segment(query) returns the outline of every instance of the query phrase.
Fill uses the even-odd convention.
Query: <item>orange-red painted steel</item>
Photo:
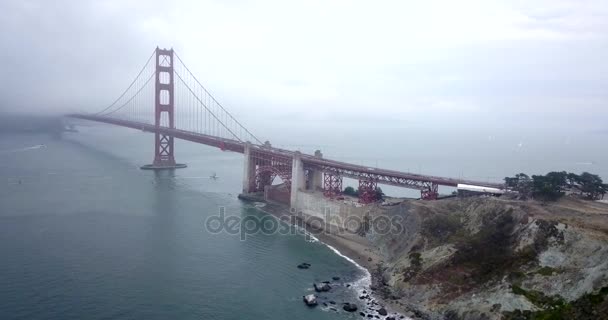
[[[438,186],[446,186],[455,187],[459,184],[465,184],[504,189],[504,184],[416,174],[378,168],[374,168],[323,158],[319,158],[312,155],[302,154],[301,158],[305,169],[317,170],[332,176],[353,178],[358,180],[373,181],[377,183],[421,190],[421,198],[426,199],[436,199],[438,194]],[[245,142],[217,137],[178,129],[103,116],[78,114],[71,114],[70,117],[106,123],[145,131],[174,138],[203,144],[219,148],[223,150],[243,153]],[[276,170],[261,170],[255,174],[259,174],[265,171],[274,171],[284,180],[290,181],[291,169],[289,162],[293,158],[294,151],[260,145],[252,145],[252,151],[265,156],[259,159],[265,158],[274,159],[274,166]],[[258,184],[254,189],[262,187]]]

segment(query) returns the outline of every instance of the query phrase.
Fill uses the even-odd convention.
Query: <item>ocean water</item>
[[[226,215],[246,219],[267,216],[252,205],[239,201],[236,196],[241,187],[242,155],[224,152],[212,148],[180,141],[177,145],[179,161],[188,163],[189,168],[168,172],[141,171],[138,166],[151,160],[152,134],[101,125],[81,128],[80,133],[66,135],[60,139],[42,135],[2,135],[0,141],[0,319],[285,319],[352,319],[360,315],[332,311],[322,306],[307,308],[302,301],[302,296],[313,292],[312,283],[340,276],[339,284],[356,283],[365,275],[361,270],[323,244],[306,238],[301,234],[248,234],[244,242],[240,234],[211,232],[206,229],[206,218],[219,214],[222,207]],[[324,298],[338,302],[357,300],[355,290],[338,285]],[[300,270],[295,267],[304,261],[313,265],[309,270]],[[218,180],[208,179],[214,173],[218,176]]]
[[[78,133],[66,133],[61,139],[42,135],[0,135],[0,319],[285,319],[355,319],[360,315],[332,311],[321,306],[313,309],[303,306],[301,296],[312,292],[312,283],[341,276],[340,284],[361,283],[365,273],[322,243],[307,240],[302,234],[248,234],[244,242],[239,234],[209,232],[205,220],[224,210],[226,215],[245,219],[262,219],[268,216],[250,204],[236,200],[242,182],[242,155],[182,141],[176,141],[177,160],[188,164],[189,168],[168,172],[141,171],[138,167],[152,160],[153,137],[149,133],[87,122]],[[381,127],[361,131],[355,128],[308,127],[274,128],[272,145],[310,152],[320,148],[326,157],[367,165],[437,175],[492,181],[521,172],[537,174],[553,170],[596,173],[608,180],[607,134],[564,132],[539,134],[535,132],[494,132],[467,130],[416,129]],[[338,285],[325,299],[338,302],[358,300],[355,290]],[[417,197],[417,191],[383,186],[388,195]],[[300,270],[295,267],[302,262],[312,263],[312,269]],[[345,180],[345,185],[356,185],[356,181]],[[215,173],[220,179],[209,179]]]

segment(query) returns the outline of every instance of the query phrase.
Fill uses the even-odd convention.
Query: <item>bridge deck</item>
[[[455,187],[459,184],[473,185],[504,189],[504,184],[442,177],[417,174],[386,169],[375,168],[322,158],[307,154],[302,154],[301,158],[304,166],[319,170],[357,179],[374,179],[380,183],[417,189],[423,189],[422,183],[431,183],[443,186]],[[246,142],[207,135],[188,131],[158,126],[149,123],[145,123],[94,115],[72,114],[69,117],[111,124],[144,131],[164,134],[175,138],[211,146],[235,152],[244,153]],[[254,148],[281,156],[294,157],[295,151],[257,145],[252,145]]]

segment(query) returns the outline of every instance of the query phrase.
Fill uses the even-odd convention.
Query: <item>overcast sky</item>
[[[172,1],[2,0],[0,4],[0,56],[3,68],[0,110],[42,111],[63,112],[77,110],[96,111],[109,104],[129,83],[155,47],[173,47],[202,81],[229,110],[247,123],[296,120],[339,121],[344,124],[390,122],[413,126],[433,124],[440,126],[454,124],[521,125],[553,128],[563,126],[603,131],[608,125],[608,0],[477,1],[350,1],[344,0],[266,1],[228,0],[206,1],[192,0]]]

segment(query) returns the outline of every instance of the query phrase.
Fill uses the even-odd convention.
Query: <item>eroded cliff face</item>
[[[379,251],[384,260],[378,264],[374,280],[377,292],[410,310],[419,317],[457,319],[532,319],[536,316],[563,316],[554,319],[608,319],[608,205],[572,199],[564,199],[557,203],[547,204],[490,198],[471,198],[434,201],[406,201],[395,207],[372,210],[369,214],[376,216],[402,216],[402,232],[384,233],[380,234],[373,228],[366,229],[365,236]]]

